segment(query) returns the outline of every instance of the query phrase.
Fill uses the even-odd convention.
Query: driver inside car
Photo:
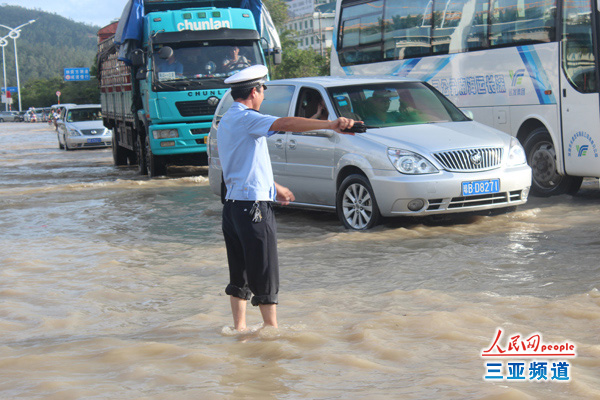
[[[223,70],[230,71],[238,69],[242,69],[251,65],[248,59],[244,56],[239,54],[240,50],[238,46],[232,46],[229,50],[229,54],[224,58],[222,65]]]

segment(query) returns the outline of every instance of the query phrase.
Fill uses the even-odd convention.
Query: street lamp
[[[6,96],[7,94],[7,88],[6,75],[5,54],[4,48],[8,45],[8,40],[5,38],[9,37],[8,34],[7,36],[0,38],[0,47],[2,47],[2,51],[3,71],[3,82],[4,92]],[[8,110],[8,103],[5,103],[5,110]]]
[[[17,92],[19,100],[19,111],[22,111],[21,102],[20,84],[19,75],[18,60],[16,40],[20,37],[20,28],[35,22],[35,20],[31,20],[26,23],[20,25],[15,28],[12,28],[2,24],[0,26],[4,27],[10,31],[8,35],[3,38],[9,37],[13,39],[14,43],[15,59],[15,63],[17,83]],[[3,57],[4,55],[4,48],[6,44],[2,45],[3,49]],[[5,86],[6,84],[6,78],[5,80]]]

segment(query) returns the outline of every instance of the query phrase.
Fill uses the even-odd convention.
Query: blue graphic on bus
[[[490,75],[483,75],[445,79],[433,79],[428,82],[446,96],[457,96],[476,95],[487,94],[506,93],[506,87],[503,74],[494,75],[490,74]]]
[[[522,83],[522,79],[524,75],[525,70],[524,69],[520,69],[516,71],[509,70],[509,75],[511,78],[511,86],[516,86],[521,84]]]
[[[578,157],[585,156],[589,147],[590,146],[586,145],[581,146],[577,145],[576,148],[578,152]]]

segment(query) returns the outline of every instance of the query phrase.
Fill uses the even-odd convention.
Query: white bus
[[[598,84],[598,43],[600,39],[600,24],[597,0],[337,0],[335,34],[331,57],[331,75],[387,75],[420,79],[426,81],[448,97],[463,110],[471,111],[476,120],[516,136],[522,143],[533,171],[532,193],[541,196],[577,192],[583,177],[600,177],[600,104]]]

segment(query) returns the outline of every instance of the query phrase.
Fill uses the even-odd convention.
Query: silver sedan
[[[531,168],[527,165],[524,150],[517,139],[500,131],[473,121],[434,88],[420,81],[378,78],[318,77],[267,82],[268,89],[260,111],[270,115],[333,119],[342,116],[365,122],[365,130],[353,136],[338,134],[331,130],[319,130],[305,133],[279,132],[267,138],[275,180],[293,191],[297,200],[289,206],[329,209],[336,212],[345,227],[358,230],[368,229],[376,225],[381,217],[417,216],[507,208],[523,204],[527,201],[531,180]],[[214,193],[221,194],[222,173],[216,139],[218,122],[233,101],[228,93],[218,106],[209,137],[209,180]]]
[[[57,123],[57,136],[59,148],[68,150],[87,148],[112,147],[112,131],[104,127],[102,119],[101,109],[99,105],[68,105],[61,113],[61,118]]]

